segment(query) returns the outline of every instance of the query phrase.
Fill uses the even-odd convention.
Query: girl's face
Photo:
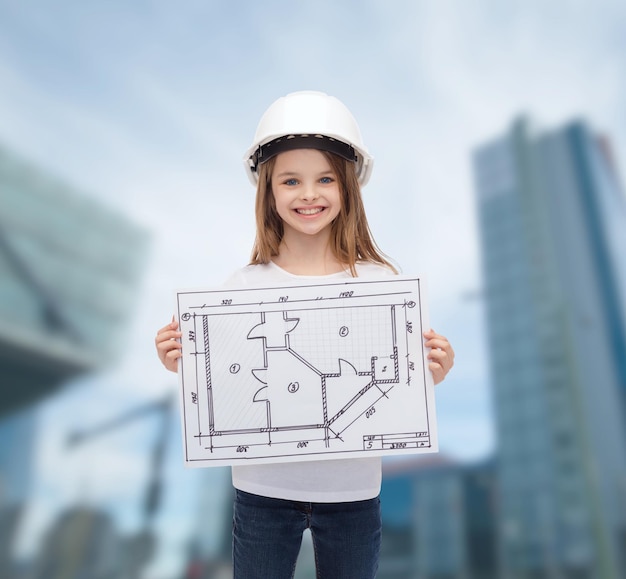
[[[340,212],[341,207],[340,190],[337,178],[325,156],[320,151],[313,149],[297,149],[281,153],[277,156],[271,177],[271,183],[277,212],[283,221],[285,238],[295,235],[315,236],[323,232],[328,234],[332,222]]]

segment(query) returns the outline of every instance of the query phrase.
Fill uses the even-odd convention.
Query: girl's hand
[[[171,323],[158,330],[155,341],[158,357],[166,368],[173,372],[177,372],[178,368],[178,360],[182,355],[182,345],[179,340],[183,334],[178,331],[178,323],[173,317]]]
[[[443,380],[454,364],[454,352],[452,347],[446,338],[436,333],[432,329],[424,333],[425,340],[425,346],[431,349],[427,357],[430,360],[429,367],[432,373],[435,385],[439,383]]]

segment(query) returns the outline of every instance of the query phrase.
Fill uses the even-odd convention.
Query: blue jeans
[[[303,533],[307,527],[311,530],[318,579],[373,579],[377,573],[381,539],[381,514],[379,497],[362,501],[335,503],[310,503],[263,497],[236,490],[233,520],[233,553],[234,579],[289,579],[293,578]]]

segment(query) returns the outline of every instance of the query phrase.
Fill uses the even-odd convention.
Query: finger
[[[450,344],[446,342],[436,343],[431,345],[428,354],[429,358],[432,353],[435,356],[445,355],[452,361],[454,360],[455,354]]]
[[[443,350],[431,350],[427,357],[430,361],[434,363],[438,363],[443,369],[447,371],[451,368],[453,364],[453,360],[451,356],[447,352]]]
[[[157,344],[157,352],[159,353],[159,357],[164,358],[169,352],[176,351],[182,351],[182,345],[179,341],[169,340],[164,342]]]
[[[155,341],[157,345],[160,343],[170,341],[177,340],[182,337],[182,332],[177,331],[173,330],[165,330],[156,334]]]
[[[440,362],[451,357],[446,350],[442,349],[435,348],[428,351],[427,358],[433,361],[438,361]]]
[[[439,384],[445,377],[446,373],[442,367],[438,363],[432,362],[429,365],[429,369],[433,377],[433,381],[435,385]]]
[[[167,349],[163,348],[156,351],[159,359],[163,364],[167,365],[167,360],[177,359],[182,356],[182,349],[175,347],[171,347]]]
[[[436,333],[432,330],[423,333],[427,339],[424,344],[426,347],[434,349],[440,349],[444,350],[450,354],[453,359],[454,355],[454,351],[446,337]]]
[[[167,352],[165,356],[165,360],[170,363],[175,361],[182,357],[182,352],[179,350],[171,350]]]
[[[441,335],[437,333],[431,328],[423,333],[424,336],[428,338],[437,338],[446,340],[445,336]]]
[[[446,349],[450,349],[450,343],[446,340],[444,339],[434,338],[426,341],[425,340],[425,345],[428,347]]]
[[[159,353],[159,358],[162,364],[170,371],[177,372],[178,368],[178,361],[182,356],[182,351],[175,349],[173,349],[166,352]]]
[[[168,351],[171,349],[182,349],[182,344],[179,340],[171,339],[159,341],[156,344],[157,350],[164,351]]]
[[[448,342],[448,340],[445,336],[438,334],[432,330],[428,331],[423,333],[425,334],[423,334],[426,339],[426,341],[439,341]]]
[[[426,338],[425,343],[429,348],[433,346],[438,347],[443,347],[449,345],[449,342],[446,337],[436,333],[431,330],[430,332],[424,332],[424,337]]]
[[[169,370],[173,372],[178,372],[178,360],[183,354],[177,351],[173,351],[168,353],[164,360],[162,360],[163,365]]]
[[[161,328],[157,331],[157,335],[165,332],[174,330],[174,331],[178,329],[178,321],[174,319],[171,322],[162,328]]]

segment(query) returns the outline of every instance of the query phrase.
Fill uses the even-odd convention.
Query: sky
[[[488,354],[481,298],[480,252],[471,162],[472,150],[505,132],[517,116],[528,115],[542,128],[551,129],[577,117],[611,138],[619,169],[626,170],[626,3],[604,0],[591,4],[582,1],[524,2],[426,0],[356,1],[181,1],[149,0],[96,2],[0,0],[0,143],[134,221],[150,235],[150,249],[119,358],[104,372],[79,380],[40,408],[36,485],[22,548],[27,553],[60,509],[79,500],[109,506],[121,527],[132,532],[140,522],[138,502],[148,474],[148,453],[161,425],[152,414],[71,454],[62,444],[70,429],[87,427],[176,390],[176,377],[162,369],[154,352],[154,334],[172,318],[175,289],[214,286],[247,262],[254,237],[253,190],[243,170],[242,159],[262,113],[276,98],[296,90],[322,90],[342,100],[357,118],[365,143],[375,158],[373,175],[362,195],[377,244],[408,273],[427,276],[431,326],[449,338],[456,352],[456,365],[447,380],[436,389],[440,451],[464,462],[489,457],[495,446],[489,389]],[[158,562],[149,577],[167,578],[181,562],[181,550],[195,525],[193,515],[202,474],[183,470],[178,415],[171,423],[167,476],[170,485],[159,520],[160,529],[168,528]]]

